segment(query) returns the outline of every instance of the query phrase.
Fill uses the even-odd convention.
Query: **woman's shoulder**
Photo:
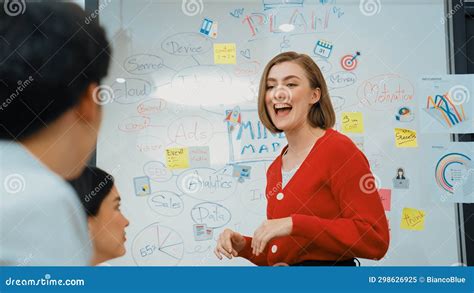
[[[323,140],[321,143],[322,147],[323,147],[329,150],[334,151],[334,150],[342,152],[352,152],[358,149],[354,142],[347,136],[334,129],[328,129],[326,134],[327,135],[323,136]]]

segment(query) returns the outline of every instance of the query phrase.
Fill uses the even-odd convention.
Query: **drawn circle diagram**
[[[208,227],[213,229],[222,227],[228,224],[231,220],[232,216],[229,210],[225,207],[219,204],[211,202],[205,202],[196,205],[192,208],[191,213],[191,217],[194,222],[198,224],[204,224]]]
[[[144,165],[143,170],[144,174],[148,176],[151,180],[158,182],[164,182],[169,181],[172,177],[173,176],[172,172],[168,169],[166,167],[162,162],[156,161],[149,161]]]
[[[471,158],[463,154],[459,153],[449,153],[440,158],[436,165],[435,172],[435,180],[439,187],[451,194],[454,194],[455,188],[456,185],[463,181],[462,178],[465,177],[465,173],[469,167],[471,163]]]
[[[177,183],[178,189],[184,194],[198,200],[215,202],[222,201],[233,195],[236,190],[237,184],[236,178],[228,175],[219,173],[215,169],[204,167],[189,169],[183,172],[178,176]]]
[[[154,223],[148,226],[138,233],[132,244],[132,256],[135,263],[139,266],[177,266],[182,259],[184,252],[184,245],[182,237],[175,231],[171,228]]]
[[[179,195],[173,192],[167,191],[162,191],[155,193],[151,194],[148,198],[148,203],[151,209],[157,213],[162,215],[171,217],[179,215],[183,211],[184,205],[183,201]]]
[[[341,62],[341,67],[345,70],[350,71],[354,70],[357,66],[357,60],[351,55],[346,55],[342,57]]]

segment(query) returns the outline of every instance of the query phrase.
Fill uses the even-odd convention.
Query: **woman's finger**
[[[232,257],[226,249],[221,246],[223,245],[219,245],[218,247],[218,251],[219,253],[224,255],[225,256],[229,259],[233,258]]]
[[[266,229],[262,227],[262,228],[259,232],[256,250],[256,255],[257,255],[261,254],[263,250],[262,249],[263,242],[264,238],[267,233]]]
[[[264,235],[266,236],[263,236],[261,241],[260,243],[259,250],[258,254],[263,253],[268,242],[268,236]]]
[[[252,241],[252,252],[255,256],[257,252],[258,242],[259,241],[258,238],[259,238],[258,234],[257,234],[253,236]]]
[[[231,235],[227,235],[224,239],[224,245],[226,249],[226,251],[230,253],[231,255],[233,248],[233,247],[231,239]]]
[[[254,251],[255,239],[255,235],[253,235],[251,243],[252,254],[254,254],[255,250]]]
[[[261,239],[261,234],[259,234],[256,238],[254,250],[254,253],[257,257],[259,254],[259,250]]]
[[[253,235],[251,247],[252,247],[252,253],[255,255],[257,252],[257,248],[259,237],[259,236],[261,233],[261,226],[258,228],[257,228]]]
[[[260,235],[258,244],[257,255],[258,255],[264,252],[265,248],[267,245],[270,239],[272,238],[270,233],[269,231],[265,231]]]
[[[222,257],[218,251],[217,246],[214,250],[215,255],[216,255],[219,260],[222,260]]]
[[[257,255],[259,255],[262,251],[261,246],[262,248],[263,242],[263,240],[264,234],[262,233],[259,238],[257,250]]]
[[[254,249],[255,239],[255,232],[254,235],[253,234],[250,246],[252,250],[252,255],[254,253]]]

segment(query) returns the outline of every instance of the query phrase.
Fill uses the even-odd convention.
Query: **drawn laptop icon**
[[[409,179],[398,179],[394,178],[393,180],[393,184],[394,188],[399,189],[408,189],[409,187]]]

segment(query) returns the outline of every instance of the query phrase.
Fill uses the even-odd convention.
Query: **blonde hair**
[[[321,92],[320,100],[316,103],[312,105],[307,117],[309,122],[312,127],[318,127],[324,129],[332,128],[334,126],[336,118],[335,113],[330,98],[327,86],[324,78],[320,69],[314,61],[307,55],[294,52],[284,52],[271,59],[264,69],[260,82],[258,98],[258,107],[259,117],[264,126],[273,133],[283,132],[279,129],[278,129],[271,120],[266,105],[265,101],[268,73],[274,65],[286,62],[293,62],[301,66],[304,70],[309,81],[311,88],[314,89],[319,88]]]

